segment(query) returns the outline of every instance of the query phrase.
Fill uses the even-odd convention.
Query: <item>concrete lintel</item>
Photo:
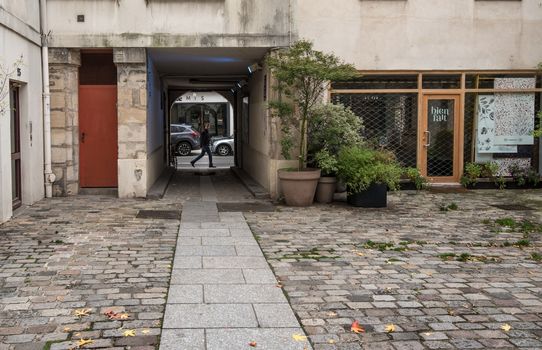
[[[81,66],[81,57],[79,49],[61,48],[49,48],[49,61],[50,65],[65,65],[77,67]]]
[[[106,47],[135,48],[149,47],[157,48],[180,47],[285,47],[290,45],[290,35],[274,35],[266,33],[246,34],[225,34],[221,33],[213,34],[192,34],[188,35],[184,34],[157,33],[149,34],[127,33],[120,33],[118,34],[61,34],[53,36],[49,44],[52,47],[84,47],[101,48]],[[296,40],[295,36],[291,40]]]
[[[113,59],[115,64],[146,64],[146,49],[139,47],[125,47],[121,48],[115,48],[114,50]]]

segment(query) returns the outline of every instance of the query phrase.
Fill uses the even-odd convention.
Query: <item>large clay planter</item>
[[[314,199],[316,189],[320,175],[320,169],[312,169],[304,169],[300,171],[289,171],[281,168],[278,172],[283,194],[287,205],[292,206],[308,206],[312,204]]]
[[[333,200],[333,196],[335,192],[337,183],[336,177],[331,177],[323,176],[319,179],[316,194],[316,201],[319,203],[331,203]]]
[[[387,184],[373,184],[367,188],[367,190],[357,193],[349,193],[347,196],[347,203],[353,206],[359,207],[374,208],[379,208],[387,206]]]

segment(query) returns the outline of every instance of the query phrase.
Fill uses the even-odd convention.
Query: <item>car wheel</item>
[[[179,142],[176,147],[177,153],[182,156],[189,156],[192,150],[190,143],[186,142]]]
[[[222,144],[218,146],[217,145],[216,152],[217,154],[221,156],[227,156],[231,153],[231,149],[228,145]]]

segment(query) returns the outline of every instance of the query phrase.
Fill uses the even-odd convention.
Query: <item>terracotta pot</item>
[[[328,177],[324,176],[319,179],[317,188],[316,193],[316,201],[320,203],[331,203],[333,200],[333,196],[335,192],[337,181],[336,177]]]
[[[311,205],[314,199],[316,189],[320,175],[320,169],[312,169],[304,169],[300,171],[290,171],[283,169],[278,170],[278,175],[281,182],[282,191],[287,205],[292,206],[307,206]]]

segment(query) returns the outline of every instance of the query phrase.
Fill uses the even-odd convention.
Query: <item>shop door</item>
[[[423,145],[421,155],[421,164],[422,174],[427,177],[432,182],[459,182],[459,137],[460,133],[459,124],[459,95],[424,95],[423,100],[423,119],[422,132],[420,136],[420,141]]]
[[[10,122],[11,146],[11,168],[12,190],[12,205],[13,209],[20,207],[22,202],[21,191],[21,162],[20,139],[20,112],[19,91],[19,87],[14,84],[10,84],[10,102],[11,118]]]
[[[88,188],[97,187],[118,187],[117,172],[117,160],[118,156],[117,147],[117,85],[79,85],[79,129],[80,151],[80,187]]]

